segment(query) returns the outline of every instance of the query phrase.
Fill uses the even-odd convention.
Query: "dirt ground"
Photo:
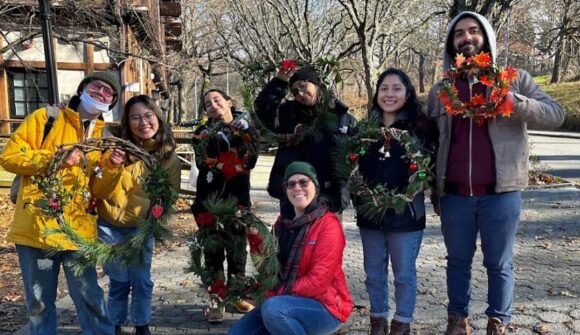
[[[26,310],[18,257],[13,244],[6,241],[6,236],[13,219],[14,206],[9,199],[8,194],[0,193],[0,335],[12,334],[20,329],[27,321]],[[184,237],[195,229],[195,225],[192,216],[189,212],[189,207],[192,200],[180,198],[176,206],[177,211],[173,216],[169,223],[173,236],[162,248],[171,248],[177,245],[184,243]],[[65,296],[68,292],[64,275],[61,270],[58,288],[58,298]],[[154,252],[159,252],[159,247]]]

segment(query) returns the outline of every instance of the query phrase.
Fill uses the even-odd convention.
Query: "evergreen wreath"
[[[340,138],[338,149],[334,155],[337,166],[337,176],[346,181],[351,195],[362,200],[356,209],[358,214],[376,222],[381,221],[384,217],[388,209],[393,208],[397,214],[401,214],[418,193],[428,188],[429,181],[433,178],[431,161],[431,157],[424,152],[418,140],[407,131],[393,128],[378,127],[378,121],[367,118],[360,121],[357,125],[357,131],[354,136]],[[389,189],[380,184],[371,187],[362,175],[358,166],[359,158],[366,155],[369,149],[374,143],[383,142],[379,152],[386,159],[391,157],[390,150],[393,141],[397,141],[406,152],[401,158],[408,163],[410,174],[407,185],[403,190]]]
[[[76,144],[59,146],[46,173],[41,176],[33,176],[32,180],[44,195],[35,203],[47,217],[56,219],[59,227],[45,230],[44,235],[64,234],[77,250],[72,266],[76,275],[81,274],[86,267],[100,265],[112,261],[121,262],[126,265],[133,263],[135,259],[141,259],[146,248],[148,239],[153,236],[156,242],[163,242],[166,236],[170,234],[165,224],[177,199],[178,195],[169,182],[169,176],[166,169],[154,158],[147,152],[130,142],[117,138],[104,138],[100,139],[89,139],[81,143]],[[150,172],[143,182],[143,189],[148,194],[151,205],[146,219],[141,221],[137,233],[119,244],[114,245],[85,239],[78,234],[64,218],[64,208],[69,204],[77,192],[81,192],[84,198],[89,200],[91,196],[87,189],[75,188],[71,190],[66,189],[62,183],[61,168],[64,158],[76,149],[81,150],[84,154],[94,151],[105,151],[115,149],[120,149],[133,156],[142,160]],[[102,170],[98,166],[93,169],[96,178],[102,178]],[[53,254],[62,250],[57,247],[51,247],[48,251]]]
[[[248,174],[247,164],[250,160],[258,155],[257,148],[255,144],[259,142],[259,137],[250,128],[246,129],[237,128],[222,122],[217,122],[207,128],[208,134],[193,135],[195,141],[194,146],[196,154],[196,163],[211,168],[210,172],[222,173],[226,180],[241,174]],[[213,151],[208,149],[209,143],[222,143],[228,147],[227,150],[219,150],[213,154],[209,153]],[[209,174],[207,178],[212,178]]]
[[[444,84],[438,93],[438,97],[447,112],[451,115],[459,115],[465,118],[471,118],[478,124],[482,124],[485,119],[495,118],[498,114],[508,118],[513,113],[513,102],[505,100],[510,88],[510,83],[517,78],[517,70],[509,66],[503,69],[493,62],[489,53],[483,52],[465,59],[464,54],[457,54],[455,58],[455,62],[445,74]],[[466,77],[472,84],[481,83],[488,88],[486,96],[479,94],[470,97],[470,101],[464,103],[459,99],[458,90],[455,84],[456,78]]]
[[[246,86],[243,93],[244,97],[245,105],[250,112],[254,125],[259,131],[262,137],[269,145],[274,147],[278,145],[283,147],[294,146],[298,144],[306,138],[314,136],[319,136],[322,129],[328,129],[334,132],[338,127],[339,121],[337,115],[328,110],[329,105],[333,98],[331,94],[331,88],[343,80],[340,75],[340,65],[334,56],[328,55],[317,59],[314,63],[310,63],[288,59],[283,60],[279,66],[284,69],[291,69],[295,70],[298,66],[303,67],[313,67],[317,73],[321,75],[321,85],[326,87],[325,93],[322,99],[322,110],[318,110],[317,113],[308,125],[301,125],[291,134],[282,134],[274,132],[264,126],[255,111],[253,102],[255,97],[253,95],[253,89]],[[269,73],[275,71],[275,66],[267,70]]]
[[[237,207],[237,200],[231,197],[224,199],[214,196],[203,203],[208,212],[198,214],[195,218],[199,229],[187,238],[191,258],[190,265],[186,270],[200,277],[203,285],[207,287],[212,300],[211,304],[212,308],[229,304],[237,303],[240,299],[251,297],[259,303],[265,298],[266,292],[276,287],[278,283],[278,275],[280,271],[280,266],[277,256],[278,247],[275,239],[264,222],[248,210]],[[256,234],[247,234],[250,245],[257,242],[250,238],[258,235],[261,245],[260,252],[251,253],[251,259],[258,273],[253,276],[233,276],[226,285],[223,273],[216,273],[209,270],[205,265],[203,259],[203,251],[218,247],[224,244],[223,235],[230,231],[245,231],[253,231]]]

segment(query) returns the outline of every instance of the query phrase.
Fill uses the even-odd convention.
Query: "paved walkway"
[[[572,187],[561,188],[523,191],[522,219],[516,238],[515,255],[516,283],[511,334],[580,334],[580,228],[580,189]],[[226,334],[229,327],[241,315],[228,312],[225,321],[219,325],[211,325],[206,322],[202,311],[207,305],[207,296],[198,279],[183,271],[188,262],[188,254],[186,245],[181,245],[154,255],[153,276],[155,281],[152,328],[153,334]],[[442,334],[446,323],[445,252],[438,219],[432,212],[429,204],[429,209],[422,247],[418,262],[419,283],[417,305],[413,329],[416,334]],[[365,278],[362,263],[362,252],[358,230],[354,223],[353,213],[351,208],[342,216],[347,242],[344,267],[355,304],[355,310],[349,321],[341,330],[340,334],[366,334],[368,327],[368,299],[364,285]],[[479,249],[473,267],[473,288],[471,308],[471,321],[477,335],[484,334],[487,282]],[[261,159],[251,180],[257,188],[251,192],[256,211],[264,220],[274,222],[277,206],[264,190],[269,163],[266,159]],[[70,297],[66,297],[57,303],[61,312],[59,318],[59,334],[80,334]],[[191,215],[180,215],[174,220],[191,220]],[[106,290],[106,276],[100,280]],[[250,263],[247,270],[253,271]]]

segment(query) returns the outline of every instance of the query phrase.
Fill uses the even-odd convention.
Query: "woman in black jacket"
[[[297,70],[290,68],[282,68],[277,74],[263,89],[256,98],[255,105],[257,115],[263,125],[270,130],[280,134],[297,134],[289,140],[280,142],[269,180],[268,191],[271,196],[280,200],[280,211],[283,216],[289,218],[293,218],[293,209],[287,199],[283,187],[283,178],[286,167],[294,161],[304,161],[310,163],[315,169],[320,181],[320,192],[330,200],[330,210],[334,212],[341,211],[348,203],[348,193],[342,191],[343,185],[335,175],[331,157],[331,153],[336,146],[336,135],[347,134],[350,128],[354,126],[356,120],[348,111],[348,107],[342,102],[334,97],[330,91],[325,87],[316,71],[310,67],[305,67]],[[294,100],[285,100],[289,90],[294,95]],[[322,118],[328,122],[321,122]]]
[[[250,171],[255,167],[259,151],[259,135],[256,129],[248,124],[247,114],[235,109],[231,98],[223,90],[213,89],[206,92],[203,97],[204,108],[209,118],[207,123],[197,128],[193,140],[199,171],[197,182],[195,202],[192,206],[192,211],[197,220],[200,214],[209,212],[203,203],[211,198],[236,198],[238,207],[251,208],[250,193]],[[234,276],[245,276],[247,253],[246,249],[247,243],[244,229],[235,230],[227,231],[216,230],[212,233],[220,234],[223,244],[214,250],[204,250],[205,267],[214,275],[223,276],[224,270],[223,262],[227,257],[228,267],[227,280]],[[223,321],[224,315],[224,307],[219,307],[210,311],[208,322],[217,323]],[[240,300],[234,307],[243,314],[250,311],[255,307],[244,300]]]
[[[361,212],[361,208],[373,201],[373,197],[354,197],[353,203],[357,210],[357,224],[359,228],[363,247],[364,266],[367,277],[365,282],[370,301],[371,334],[385,334],[388,327],[388,266],[390,258],[394,275],[395,295],[396,308],[392,322],[390,335],[399,335],[410,334],[410,327],[416,302],[416,269],[415,262],[418,255],[425,226],[425,209],[423,192],[419,192],[407,205],[403,212],[398,213],[391,207],[381,216],[369,216]],[[373,102],[370,119],[377,121],[377,127],[392,128],[407,131],[422,144],[423,154],[434,154],[437,141],[436,125],[423,116],[414,88],[408,76],[399,69],[389,68],[379,76]],[[365,154],[358,159],[360,173],[370,189],[379,186],[402,193],[409,183],[409,177],[415,172],[412,164],[403,158],[406,152],[403,143],[387,136],[385,140],[371,144]]]

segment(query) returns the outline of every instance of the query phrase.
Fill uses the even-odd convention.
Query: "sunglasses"
[[[303,93],[305,92],[308,86],[307,82],[300,82],[302,83],[298,83],[297,87],[295,87],[291,88],[291,92],[293,96],[297,96],[298,94]]]
[[[88,85],[90,89],[97,91],[100,91],[102,88],[102,94],[106,97],[110,98],[115,96],[115,91],[111,88],[98,81],[91,81]]]
[[[285,189],[289,190],[294,189],[297,184],[301,187],[299,188],[307,188],[311,180],[309,179],[299,179],[301,180],[293,181],[289,181],[284,183],[284,185]]]

